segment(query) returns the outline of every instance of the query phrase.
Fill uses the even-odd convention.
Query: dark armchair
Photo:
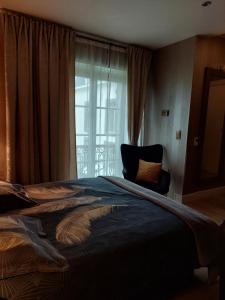
[[[136,183],[146,188],[154,191],[161,194],[165,194],[169,192],[170,178],[170,173],[162,169],[161,171],[160,178],[158,183],[140,182],[134,182],[138,171],[139,163],[139,159],[150,162],[162,163],[163,153],[163,146],[158,144],[149,146],[143,146],[141,147],[132,145],[122,144],[121,147],[121,153],[123,165],[123,174],[124,178],[128,180]]]

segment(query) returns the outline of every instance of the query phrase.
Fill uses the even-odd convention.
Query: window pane
[[[116,142],[117,137],[113,136],[108,136],[108,143],[111,144],[115,144]]]
[[[97,107],[107,107],[108,88],[108,82],[106,81],[102,81],[98,80],[97,83]]]
[[[77,107],[76,110],[76,130],[77,134],[87,134],[89,131],[89,125],[90,121],[89,114],[89,108],[83,107]]]
[[[96,136],[96,145],[105,145],[107,142],[107,136],[105,135],[103,136]]]
[[[110,88],[110,94],[109,107],[112,108],[119,108],[120,106],[120,99],[118,93],[118,88],[119,84],[114,82],[112,82]]]
[[[85,63],[76,62],[76,122],[77,144],[77,159],[78,177],[91,177],[101,175],[113,175],[122,176],[122,168],[120,150],[120,144],[126,142],[125,135],[125,127],[127,115],[126,112],[126,70],[123,71],[95,65],[93,59]]]
[[[119,130],[120,126],[119,111],[111,109],[109,109],[108,112],[108,133],[110,134],[114,134],[118,133],[118,128]]]
[[[81,136],[77,135],[76,138],[76,144],[79,146],[88,146],[89,142],[89,137],[87,136]]]
[[[106,109],[98,109],[97,107],[96,114],[97,112],[96,121],[96,134],[105,134],[106,132],[106,113],[107,113]]]
[[[90,96],[90,91],[89,87],[90,85],[90,81],[88,78],[76,76],[75,79],[75,93],[76,105],[88,105]]]

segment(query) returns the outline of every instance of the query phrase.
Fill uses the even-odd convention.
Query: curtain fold
[[[1,54],[0,69],[1,76],[0,97],[1,118],[0,125],[0,176],[4,180],[28,184],[74,178],[76,174],[75,153],[75,111],[74,104],[75,52],[75,32],[65,27],[40,20],[35,20],[31,18],[5,12],[1,12],[0,34],[1,42],[0,50]]]
[[[141,47],[133,46],[129,46],[128,49],[128,135],[130,144],[137,145],[140,131],[141,127],[144,109],[145,103],[148,96],[149,88],[149,78],[152,53],[150,50]]]

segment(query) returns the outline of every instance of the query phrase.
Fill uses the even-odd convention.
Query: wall
[[[152,86],[150,98],[145,109],[145,126],[144,145],[159,143],[165,147],[164,160],[164,167],[169,169],[171,173],[172,179],[169,196],[180,201],[182,195],[185,167],[186,147],[190,104],[195,46],[196,42],[196,38],[193,38],[156,50],[153,56],[152,73]],[[168,117],[161,117],[161,109],[169,109],[170,113]],[[176,141],[176,131],[181,129],[181,139]]]
[[[220,166],[221,148],[221,144],[223,140],[224,132],[225,105],[225,80],[217,80],[210,83],[208,99],[206,122],[205,128],[204,137],[203,149],[201,157],[201,171],[205,178],[212,176],[216,177],[218,174]]]
[[[217,68],[222,65],[225,66],[225,39],[213,37],[198,37],[196,47],[193,81],[191,101],[190,112],[190,117],[188,133],[186,166],[184,187],[183,194],[191,193],[206,188],[210,188],[209,186],[201,187],[199,185],[197,176],[198,172],[199,152],[199,147],[195,146],[193,143],[195,137],[199,136],[200,128],[201,109],[202,101],[202,96],[205,67]]]

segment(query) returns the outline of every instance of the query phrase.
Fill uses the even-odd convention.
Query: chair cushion
[[[155,145],[147,146],[143,146],[141,147],[132,145],[122,144],[121,147],[121,151],[123,166],[123,173],[125,178],[134,182],[138,171],[139,163],[139,159],[141,159],[145,161],[151,162],[162,163],[163,149],[162,145],[157,144]]]
[[[149,162],[139,159],[139,166],[137,175],[135,181],[140,182],[138,181],[144,182],[155,183],[156,185],[159,181],[161,170],[161,163]]]

